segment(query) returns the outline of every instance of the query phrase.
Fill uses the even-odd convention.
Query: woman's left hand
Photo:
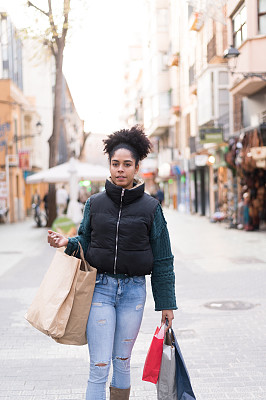
[[[165,324],[166,320],[167,317],[168,321],[168,325],[166,329],[166,332],[170,327],[171,329],[172,323],[173,318],[174,320],[174,314],[173,310],[162,310],[162,316],[161,323],[162,325]]]

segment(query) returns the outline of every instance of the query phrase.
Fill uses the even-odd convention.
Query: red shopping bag
[[[160,368],[163,350],[164,334],[165,327],[164,324],[161,328],[157,327],[150,346],[145,362],[143,372],[142,380],[157,384]]]

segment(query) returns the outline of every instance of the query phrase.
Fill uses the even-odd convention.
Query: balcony
[[[207,62],[210,64],[224,63],[225,61],[222,55],[223,54],[217,54],[219,53],[219,49],[217,49],[217,37],[218,36],[214,35],[207,45]],[[220,40],[222,39],[219,34],[218,40]]]
[[[259,36],[254,38],[248,39],[239,47],[240,54],[237,60],[237,67],[235,68],[233,77],[231,79],[231,86],[230,90],[233,95],[237,94],[241,94],[245,96],[249,96],[257,92],[266,86],[266,82],[257,77],[250,77],[245,79],[242,72],[248,73],[265,72],[265,58],[261,55],[265,53],[265,36]]]
[[[212,59],[216,56],[216,35],[214,35],[207,45],[207,62],[210,63],[211,63]]]
[[[149,130],[150,136],[160,136],[162,135],[168,130],[169,126],[170,119],[170,115],[169,110],[168,112],[164,112],[159,115],[158,117],[154,118],[153,118],[151,126]]]

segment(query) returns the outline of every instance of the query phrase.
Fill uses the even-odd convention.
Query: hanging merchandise
[[[241,181],[241,197],[244,204],[243,211],[244,224],[244,229],[248,231],[259,230],[266,221],[266,192],[265,188],[266,182],[266,169],[256,169],[251,173],[243,173]]]
[[[262,129],[259,127],[247,132],[242,133],[239,138],[234,138],[229,140],[228,152],[225,155],[225,159],[232,174],[228,179],[228,214],[231,221],[231,226],[239,229],[243,228],[248,231],[259,230],[266,222],[266,148]]]

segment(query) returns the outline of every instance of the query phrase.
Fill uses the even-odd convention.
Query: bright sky
[[[124,61],[127,54],[127,47],[131,43],[135,31],[141,30],[142,24],[141,0],[71,0],[73,11],[71,16],[72,24],[72,29],[65,52],[64,65],[64,71],[78,112],[81,118],[85,120],[85,129],[95,132],[104,133],[109,133],[124,126],[120,118],[123,111],[123,95]],[[33,10],[28,8],[25,0],[0,0],[0,9],[6,8],[15,24],[19,29],[28,25],[34,25],[35,21]],[[47,0],[32,0],[33,3],[48,10]],[[52,4],[58,4],[60,0],[53,0]]]

